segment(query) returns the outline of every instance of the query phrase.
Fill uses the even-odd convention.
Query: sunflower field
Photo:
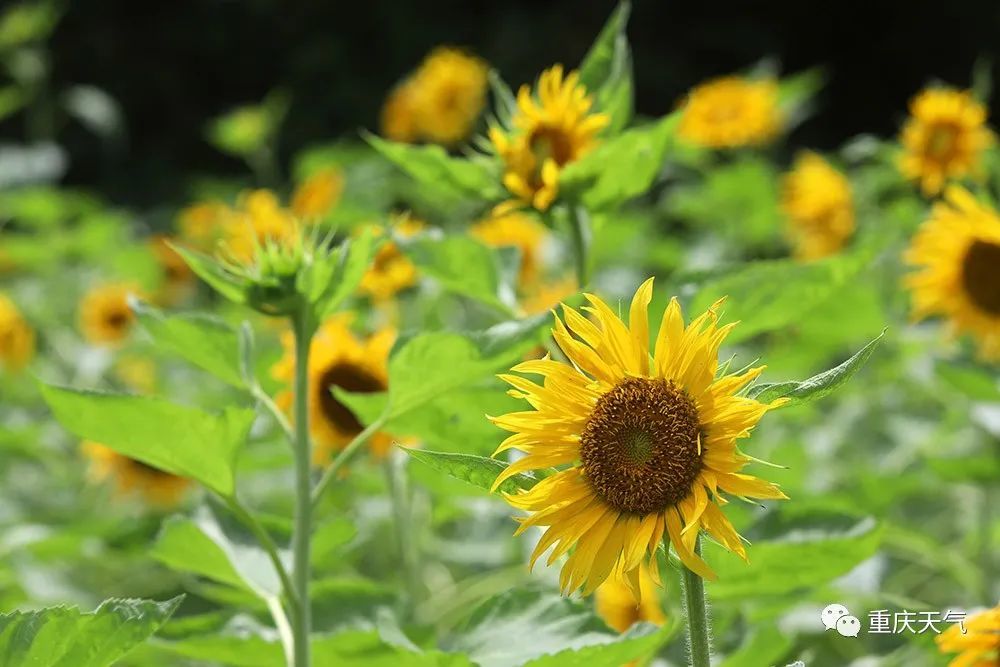
[[[279,147],[297,101],[279,85],[262,98],[200,121],[205,145],[238,166],[236,175],[198,174],[185,196],[144,210],[60,180],[74,152],[57,141],[62,128],[79,125],[115,146],[120,109],[94,86],[55,90],[46,76],[46,47],[65,6],[29,0],[0,9],[0,121],[13,130],[0,144],[0,667],[678,666],[709,667],[983,667],[1000,665],[1000,148],[988,117],[991,72],[983,64],[964,83],[932,80],[901,109],[895,135],[858,135],[831,151],[791,143],[788,134],[815,113],[826,75],[818,68],[787,72],[770,59],[703,81],[661,113],[637,112],[628,4],[611,5],[588,50],[538,65],[530,81],[513,80],[470,48],[435,44],[383,94],[381,111],[361,129],[315,142],[290,156]]]

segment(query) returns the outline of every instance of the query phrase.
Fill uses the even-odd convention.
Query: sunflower
[[[344,178],[342,172],[334,167],[317,171],[298,186],[292,196],[290,207],[292,213],[300,219],[314,221],[325,216],[335,207],[341,196],[344,185]]]
[[[433,143],[452,145],[468,137],[485,104],[488,81],[487,77],[488,67],[483,60],[455,48],[439,47],[428,55],[414,74],[416,124],[421,137]]]
[[[239,263],[246,263],[252,260],[256,247],[268,240],[279,242],[287,241],[296,237],[298,229],[297,219],[283,207],[275,194],[265,188],[244,193],[232,213],[225,229],[223,245],[223,253]]]
[[[0,369],[12,372],[17,372],[24,368],[34,355],[35,347],[35,336],[34,332],[15,305],[8,297],[0,292]]]
[[[971,92],[945,88],[929,88],[916,95],[910,102],[910,116],[902,130],[900,139],[903,149],[899,165],[904,176],[919,183],[924,194],[930,196],[938,194],[948,179],[961,178],[977,170],[983,150],[993,142],[993,134],[986,125],[987,111],[985,106],[973,98]]]
[[[181,210],[177,218],[177,225],[181,237],[192,246],[203,249],[212,248],[217,240],[222,236],[231,215],[231,211],[223,202],[207,201],[193,204]]]
[[[412,79],[407,79],[395,87],[391,92],[383,105],[380,118],[381,134],[390,140],[405,143],[414,143],[420,135],[418,127],[416,102],[417,85]]]
[[[313,459],[315,464],[321,465],[330,459],[331,454],[343,448],[363,430],[363,426],[353,412],[331,393],[334,387],[353,393],[369,393],[386,391],[388,379],[388,355],[397,333],[390,329],[383,329],[362,340],[355,337],[350,328],[351,314],[341,314],[329,319],[319,329],[311,342],[309,362],[309,393],[308,400],[311,434],[314,444]],[[272,374],[275,379],[291,385],[294,378],[295,351],[293,336],[287,331],[282,340],[286,353],[272,369]],[[375,434],[369,441],[369,447],[377,457],[385,457],[394,441],[390,435],[381,432]],[[278,395],[276,401],[285,411],[292,408],[293,392],[289,390]]]
[[[513,247],[518,249],[520,257],[519,283],[522,288],[530,287],[535,284],[538,278],[541,250],[547,235],[547,230],[543,225],[533,218],[520,212],[514,211],[504,214],[490,217],[475,224],[470,230],[472,235],[491,247]]]
[[[848,179],[819,155],[806,151],[797,158],[792,170],[784,176],[782,194],[782,207],[790,223],[789,234],[795,246],[795,255],[802,260],[818,259],[835,253],[841,249],[854,230],[855,224],[852,191]]]
[[[112,483],[117,494],[121,496],[137,495],[150,505],[162,509],[168,509],[178,505],[192,485],[190,480],[159,469],[121,454],[101,444],[85,440],[81,445],[81,450],[91,463],[90,474],[95,481]]]
[[[558,193],[559,171],[568,164],[580,159],[596,146],[598,133],[606,127],[610,120],[608,114],[592,112],[592,99],[585,87],[579,81],[579,74],[575,70],[564,76],[562,65],[557,65],[542,73],[534,97],[529,86],[522,86],[517,96],[517,108],[511,119],[513,134],[507,134],[497,127],[490,128],[489,138],[504,164],[503,184],[521,203],[543,211],[552,204]]]
[[[132,391],[143,394],[151,394],[155,391],[157,382],[157,372],[156,365],[150,357],[127,355],[118,359],[114,366],[114,374],[116,378]]]
[[[595,593],[595,608],[598,615],[613,629],[621,633],[626,632],[634,623],[645,622],[660,626],[666,622],[666,617],[662,609],[652,576],[646,566],[640,566],[639,577],[640,596],[635,596],[629,583],[611,577],[598,587]]]
[[[375,301],[383,302],[389,300],[400,291],[416,284],[418,275],[416,267],[392,240],[385,241],[376,253],[372,264],[363,276],[358,289]],[[394,217],[392,232],[398,238],[409,238],[417,234],[425,228],[425,224],[418,219],[404,215]],[[379,225],[371,225],[367,228],[379,233],[384,231]]]
[[[994,667],[1000,663],[1000,605],[974,615],[964,622],[965,632],[960,625],[954,625],[935,638],[940,651],[947,653],[960,653],[949,663],[949,667]]]
[[[114,346],[125,340],[134,324],[135,316],[128,304],[128,296],[140,294],[135,285],[124,283],[114,283],[97,286],[86,293],[81,301],[79,311],[79,327],[85,339],[92,344]]]
[[[767,143],[777,135],[784,123],[778,101],[778,83],[772,79],[752,79],[735,76],[726,76],[711,80],[692,89],[682,104],[682,116],[678,132],[680,137],[690,143],[711,148],[730,148]]]
[[[163,283],[157,296],[157,302],[164,305],[173,305],[180,301],[191,292],[195,285],[195,281],[193,272],[181,256],[171,244],[177,241],[166,236],[158,235],[149,239],[149,247],[161,268],[163,277]]]
[[[696,539],[702,529],[739,556],[747,558],[739,535],[719,507],[727,503],[726,494],[741,498],[786,499],[778,486],[739,471],[752,459],[739,451],[736,441],[747,436],[763,415],[783,401],[766,404],[737,394],[763,372],[763,367],[717,378],[719,346],[734,325],[717,326],[719,301],[685,328],[681,308],[674,298],[665,310],[651,356],[648,314],[653,279],[639,287],[632,301],[627,327],[604,301],[588,293],[590,319],[563,304],[563,319],[555,317],[554,337],[570,364],[546,358],[521,363],[512,370],[544,377],[541,385],[517,375],[502,375],[514,397],[527,400],[534,409],[491,419],[498,426],[513,433],[496,450],[521,449],[526,455],[506,468],[493,487],[521,471],[560,467],[529,490],[504,496],[510,504],[530,514],[519,519],[518,534],[533,526],[547,527],[531,558],[531,564],[552,547],[549,563],[573,549],[561,572],[560,586],[566,594],[581,587],[589,595],[611,575],[627,581],[638,596],[641,567],[647,565],[654,580],[660,581],[655,552],[666,534],[684,565],[704,578],[716,577],[695,551]]]
[[[981,356],[986,359],[1000,359],[1000,218],[994,210],[974,199],[967,190],[952,185],[945,191],[945,201],[936,203],[929,218],[918,231],[905,255],[905,260],[919,270],[907,276],[906,283],[913,295],[913,317],[920,320],[931,315],[941,315],[948,319],[953,333],[959,335],[968,332],[977,340]]]

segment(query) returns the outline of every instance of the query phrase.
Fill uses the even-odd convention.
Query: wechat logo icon
[[[858,618],[850,614],[850,612],[844,605],[838,604],[830,604],[821,611],[821,621],[826,630],[836,630],[841,636],[848,637],[857,637],[861,629],[861,624]]]

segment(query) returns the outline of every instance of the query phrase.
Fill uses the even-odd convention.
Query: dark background
[[[177,0],[172,2],[123,0],[72,0],[52,39],[54,90],[72,83],[91,83],[110,93],[122,106],[127,124],[127,144],[110,155],[93,136],[70,124],[58,134],[73,156],[67,183],[97,188],[116,202],[141,205],[184,198],[185,180],[193,174],[245,174],[244,165],[219,153],[203,140],[206,120],[241,103],[256,102],[278,85],[292,92],[292,108],[280,135],[283,160],[303,146],[327,141],[362,127],[375,128],[384,93],[438,43],[469,47],[493,64],[512,85],[529,81],[554,61],[576,66],[613,8],[614,2],[508,0],[490,3],[453,0],[385,1]],[[769,55],[778,58],[785,74],[820,64],[827,69],[828,84],[817,101],[816,114],[792,134],[791,145],[832,148],[859,132],[895,134],[910,96],[933,78],[967,87],[976,58],[994,55],[1000,42],[1000,3],[991,0],[877,1],[864,2],[643,0],[636,1],[628,30],[635,60],[637,111],[651,115],[665,114],[688,88],[706,78],[744,68]],[[0,131],[7,139],[23,134],[20,122],[6,121]]]

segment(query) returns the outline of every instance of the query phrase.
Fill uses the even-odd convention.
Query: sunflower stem
[[[297,606],[296,613],[292,614],[294,647],[294,661],[292,667],[310,667],[311,604],[309,594],[311,536],[312,522],[311,473],[311,445],[309,433],[308,386],[309,353],[313,330],[309,316],[304,309],[292,318],[295,346],[294,411],[295,443],[294,451],[296,492],[295,497],[295,512],[292,544],[293,558],[292,576]]]
[[[579,289],[584,289],[589,281],[589,256],[591,237],[591,225],[589,213],[583,205],[571,205],[569,211],[569,220],[571,235],[571,240],[575,263],[576,275]]]
[[[370,424],[347,445],[324,471],[322,476],[312,491],[312,502],[315,509],[326,489],[335,478],[340,469],[351,459],[368,438],[380,429],[385,423],[389,408],[388,404],[384,413]]]
[[[704,580],[698,575],[682,564],[681,569],[681,576],[685,610],[687,621],[689,650],[692,667],[710,667],[710,626],[704,590]],[[696,540],[694,553],[700,556],[701,550],[701,540],[700,535]],[[669,554],[669,538],[665,538],[665,545]]]
[[[411,497],[405,471],[401,461],[390,451],[383,463],[387,484],[389,488],[394,528],[408,594],[407,612],[411,612],[421,600],[421,588],[418,555],[412,533],[413,519]]]

